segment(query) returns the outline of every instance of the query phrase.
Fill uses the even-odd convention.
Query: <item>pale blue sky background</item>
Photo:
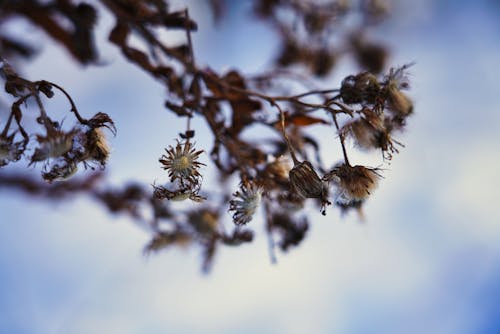
[[[401,139],[407,146],[393,161],[380,186],[365,208],[366,222],[361,225],[355,216],[340,217],[334,209],[324,218],[311,207],[312,227],[304,244],[279,258],[279,265],[270,265],[261,220],[251,222],[259,237],[253,244],[219,251],[212,274],[201,276],[198,250],[173,250],[145,259],[140,253],[149,235],[122,217],[111,217],[87,199],[77,198],[58,204],[27,200],[21,195],[0,191],[0,333],[325,333],[358,334],[373,333],[500,334],[500,214],[498,210],[500,179],[500,106],[498,82],[500,75],[500,5],[492,1],[398,1],[399,13],[377,33],[393,50],[391,63],[396,65],[414,61],[411,96],[416,100],[416,113]],[[163,178],[157,160],[164,147],[172,143],[178,132],[177,121],[163,109],[164,90],[143,73],[126,65],[111,46],[102,51],[110,66],[81,70],[74,64],[60,61],[65,54],[47,45],[39,58],[26,69],[33,79],[46,78],[64,85],[72,94],[84,114],[106,111],[115,119],[120,133],[112,140],[113,152],[109,169],[112,183],[135,178],[147,183]],[[247,72],[265,68],[276,49],[273,37],[260,24],[252,24],[246,15],[247,1],[240,1],[217,29],[213,30],[206,7],[193,8],[192,15],[201,22],[200,32],[195,35],[196,54],[201,61],[219,69],[234,65]],[[337,86],[343,76],[353,69],[348,61],[332,75],[332,85]],[[340,157],[338,151],[325,151],[327,161],[332,163]],[[207,134],[201,122],[194,124],[200,137]],[[107,31],[112,23],[103,15],[101,28]],[[368,157],[356,155],[359,163]],[[325,144],[333,138],[325,135]]]

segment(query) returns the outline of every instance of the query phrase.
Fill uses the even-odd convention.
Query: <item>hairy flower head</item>
[[[85,146],[86,154],[89,159],[99,162],[103,167],[108,159],[110,153],[110,149],[102,128],[93,128],[85,133]]]
[[[335,188],[335,199],[336,203],[342,206],[354,206],[360,204],[370,196],[372,191],[377,187],[378,180],[381,176],[377,169],[356,165],[358,166],[351,166],[346,164],[342,164],[335,167],[328,173],[324,175],[323,180],[330,182],[332,182]]]
[[[260,204],[263,190],[253,182],[247,180],[243,180],[240,186],[240,190],[236,191],[233,195],[236,199],[230,200],[230,206],[229,211],[234,211],[233,220],[236,225],[244,225],[251,221],[256,210]]]
[[[45,136],[45,137],[37,135],[37,139],[40,145],[35,151],[32,157],[32,162],[35,162],[45,160],[49,158],[56,158],[61,156],[68,152],[72,149],[73,145],[73,139],[79,131],[74,129],[69,132],[59,131],[61,130],[55,130]]]

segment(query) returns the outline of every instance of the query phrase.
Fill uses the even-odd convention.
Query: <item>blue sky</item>
[[[280,257],[278,265],[270,265],[261,220],[251,222],[260,237],[249,246],[222,250],[209,277],[199,274],[200,257],[196,250],[174,250],[144,259],[140,252],[149,235],[123,217],[110,217],[88,199],[76,198],[60,204],[31,201],[21,195],[0,191],[0,333],[91,333],[98,332],[145,333],[339,333],[343,334],[386,333],[488,334],[500,332],[500,214],[497,208],[500,184],[499,167],[500,120],[498,90],[500,71],[500,7],[485,1],[424,1],[397,2],[404,11],[384,26],[379,34],[392,48],[392,63],[399,65],[413,60],[411,96],[415,99],[416,113],[401,139],[407,147],[393,161],[381,185],[365,208],[366,222],[361,224],[354,215],[343,218],[333,210],[324,218],[310,208],[313,225],[303,245]],[[109,168],[112,183],[134,178],[148,183],[164,177],[156,162],[164,147],[172,143],[178,133],[176,120],[163,110],[164,90],[137,69],[127,67],[111,46],[102,52],[111,65],[83,71],[73,63],[61,63],[62,51],[48,46],[27,72],[35,78],[46,78],[66,86],[87,116],[101,110],[112,114],[120,133],[112,140],[113,154]],[[195,37],[196,54],[216,69],[235,65],[247,72],[264,68],[275,51],[272,38],[261,25],[250,25],[242,4],[215,30],[208,29],[211,23],[202,6],[191,14],[202,21],[200,31]],[[335,86],[351,68],[348,63],[331,77]],[[138,137],[121,135],[141,129],[149,129]],[[207,133],[202,124],[194,123],[200,136]],[[339,158],[338,152],[325,152],[332,162]],[[112,23],[103,15],[102,29],[108,29]],[[365,160],[364,154],[352,158]],[[236,37],[247,36],[245,43]]]

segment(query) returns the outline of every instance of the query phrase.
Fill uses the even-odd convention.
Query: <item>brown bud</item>
[[[289,173],[289,177],[292,188],[300,195],[306,198],[317,198],[321,200],[322,208],[322,213],[325,214],[324,207],[330,203],[328,200],[328,191],[309,161],[303,161],[303,162],[296,164]]]

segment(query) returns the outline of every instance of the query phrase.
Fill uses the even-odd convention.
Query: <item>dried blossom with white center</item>
[[[251,221],[255,212],[257,209],[261,201],[263,189],[251,181],[243,180],[240,185],[240,190],[237,191],[232,195],[237,198],[229,201],[230,205],[229,211],[234,211],[233,217],[233,222],[237,225],[244,225]]]
[[[370,196],[372,191],[378,186],[378,180],[381,176],[378,169],[361,166],[351,166],[343,163],[335,167],[328,173],[324,175],[323,180],[333,183],[335,190],[335,200],[338,205],[345,206],[355,206],[360,204]]]
[[[166,150],[167,154],[162,156],[159,160],[162,165],[162,168],[169,171],[168,172],[171,182],[173,182],[178,179],[183,185],[186,182],[193,184],[197,184],[201,175],[198,170],[200,167],[206,165],[197,161],[203,150],[196,151],[191,142],[187,141],[182,143],[178,141],[175,149],[171,146]]]

